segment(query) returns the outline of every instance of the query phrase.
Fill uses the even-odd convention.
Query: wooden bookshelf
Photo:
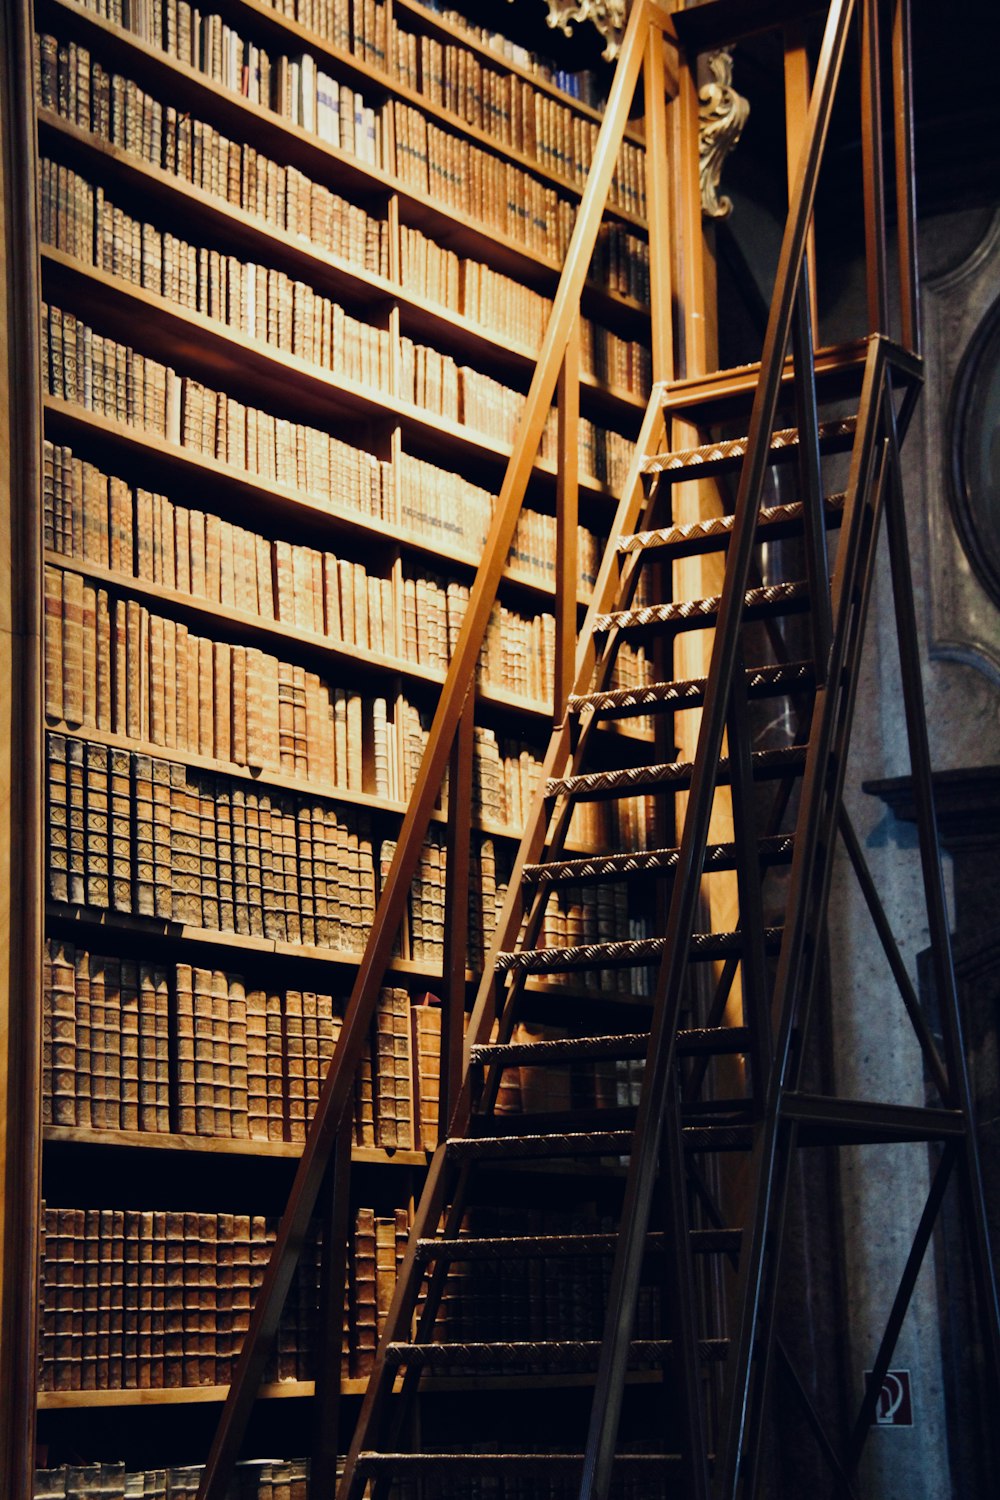
[[[356,258],[331,250],[167,167],[167,156],[110,140],[110,126],[98,133],[55,108],[37,108],[40,155],[78,174],[139,223],[168,231],[195,248],[226,255],[301,283],[378,330],[390,352],[387,379],[365,383],[278,344],[278,335],[251,337],[235,314],[229,322],[54,244],[39,246],[38,266],[44,302],[80,319],[99,338],[113,340],[134,360],[134,353],[270,418],[297,421],[404,475],[403,460],[423,461],[457,482],[496,495],[513,445],[469,423],[409,400],[401,376],[405,340],[522,396],[533,374],[536,350],[529,339],[469,316],[402,272],[407,231],[427,235],[436,250],[503,277],[533,296],[552,299],[560,270],[559,235],[565,240],[581,186],[528,149],[490,135],[397,75],[257,0],[219,0],[229,25],[279,54],[308,53],[369,105],[385,109],[384,167],[375,165],[258,104],[74,0],[34,0],[36,29],[76,43],[109,73],[117,73],[194,120],[228,136],[235,148],[251,147],[278,169],[293,169],[374,219],[385,262],[374,270],[360,249]],[[89,967],[80,984],[80,1034],[87,1033],[92,965],[125,965],[166,976],[170,1129],[114,1128],[115,1115],[93,1125],[52,1120],[54,1062],[49,1058],[49,1112],[43,1124],[43,1184],[56,1184],[56,1198],[45,1194],[47,1211],[102,1216],[188,1211],[181,1199],[189,1183],[204,1217],[234,1217],[232,1194],[240,1195],[238,1215],[274,1219],[273,1180],[284,1179],[303,1153],[301,1141],[178,1126],[181,1058],[179,973],[199,970],[280,1001],[284,1071],[276,1082],[285,1118],[291,1118],[289,996],[303,991],[331,1004],[336,1022],[359,965],[357,912],[366,910],[368,870],[357,876],[337,921],[346,947],[229,931],[224,911],[217,926],[52,898],[43,902],[50,944],[65,947]],[[369,575],[388,579],[394,569],[468,587],[480,558],[472,544],[422,528],[426,515],[414,508],[412,525],[394,524],[347,504],[332,483],[329,496],[267,477],[210,451],[47,393],[42,402],[44,436],[123,484],[150,488],[176,506],[187,506],[255,532],[268,545],[279,540],[363,564]],[[319,676],[324,688],[345,688],[366,702],[375,695],[430,709],[446,673],[408,655],[347,644],[335,637],[50,546],[41,548],[41,563],[90,587],[186,626],[213,647],[250,646]],[[229,788],[279,795],[290,807],[307,801],[327,805],[364,841],[377,892],[382,843],[396,838],[407,808],[400,798],[385,796],[366,761],[362,787],[339,785],[331,764],[294,775],[291,761],[278,768],[153,743],[148,725],[138,738],[43,713],[35,730],[84,742],[84,745],[129,753],[133,806],[129,814],[137,871],[140,837],[135,756],[177,767],[206,799],[199,814],[199,859],[208,846],[207,823],[220,819]],[[356,1140],[393,1140],[377,1133],[377,1106],[372,1104],[372,1129],[357,1127],[350,1162],[363,1170],[352,1189],[348,1238],[356,1250],[348,1306],[354,1336],[374,1337],[374,1328],[357,1315],[375,1293],[360,1265],[361,1215],[375,1214],[384,1253],[386,1223],[407,1208],[426,1168],[417,1090],[432,1092],[419,1068],[416,1015],[430,991],[444,1002],[450,978],[462,989],[462,966],[447,976],[440,958],[404,956],[438,949],[438,914],[403,940],[385,975],[385,989],[407,1005],[407,1060],[413,1146],[359,1145]],[[526,201],[555,205],[548,220],[549,238],[543,247],[536,228],[519,234],[494,227],[411,183],[394,136],[396,106],[406,106],[463,149],[478,150],[531,189]],[[152,1389],[132,1387],[120,1370],[113,1388],[38,1392],[41,1431],[57,1464],[71,1451],[85,1453],[89,1416],[163,1407],[162,1421],[183,1433],[184,1410],[224,1401],[228,1387],[219,1380]],[[483,67],[511,75],[589,129],[601,113],[414,0],[388,0],[388,22],[466,50]],[[526,747],[520,784],[523,797],[552,725],[552,707],[488,681],[476,693],[476,725],[494,732],[502,776],[504,757]],[[579,1005],[608,1016],[608,1026],[640,1024],[647,1000],[624,986],[615,991],[530,979],[527,990],[550,1025],[562,1006]],[[585,371],[579,380],[583,418],[629,442],[646,407],[639,374],[635,390]],[[648,311],[639,298],[589,283],[583,312],[595,324],[594,343],[609,334],[637,346],[648,341]],[[552,576],[510,563],[499,598],[526,622],[553,613],[558,594]],[[561,1166],[552,1176],[541,1165],[527,1167],[541,1199],[564,1179],[584,1192],[618,1191],[622,1173],[614,1163]],[[429,1378],[420,1387],[447,1393],[587,1385],[593,1377]],[[479,851],[495,840],[495,884],[502,891],[520,831],[485,814],[471,816]],[[580,519],[595,534],[605,534],[617,488],[592,474],[580,474]],[[528,507],[551,518],[556,499],[556,461],[542,458],[533,467]],[[647,228],[641,216],[620,205],[608,210],[609,231],[640,245]],[[376,1043],[390,1033],[372,1028],[371,1087],[391,1099],[395,1063],[383,1067]],[[45,1384],[62,1359],[61,1382],[79,1352],[54,1351],[50,1313],[43,1316]],[[267,1403],[313,1396],[312,1380],[282,1379],[263,1388]],[[648,732],[626,721],[598,735],[643,740]],[[296,1075],[307,1114],[315,1100],[312,1071]],[[94,1074],[74,1097],[88,1100],[76,1121],[91,1119]],[[368,1381],[354,1375],[341,1381],[342,1395],[363,1396]],[[228,1357],[224,1311],[215,1355],[224,1374]],[[206,1210],[215,1188],[226,1198],[225,1214]],[[171,1203],[156,1204],[156,1182],[171,1184]],[[422,896],[428,907],[439,904],[433,874]],[[351,1347],[351,1369],[370,1351],[370,1343]],[[644,147],[637,125],[626,133],[630,150]],[[434,843],[446,825],[446,812],[433,813]],[[239,1057],[240,1038],[227,1033],[230,1059]],[[575,592],[578,611],[590,602],[583,582]],[[234,1005],[235,988],[223,988],[221,1008]],[[90,1034],[77,1057],[99,1052]],[[99,806],[88,781],[85,814]],[[463,976],[467,986],[475,982],[474,953]],[[517,797],[482,805],[516,809]],[[284,1135],[296,1135],[304,1121],[297,1114]],[[567,852],[587,853],[587,846],[571,840]],[[56,1226],[56,1236],[91,1243]],[[390,1275],[393,1262],[380,1262],[379,1277]],[[111,1233],[116,1255],[122,1238],[116,1226]],[[296,1345],[295,1358],[308,1356],[306,1345]],[[625,366],[625,383],[640,366]]]

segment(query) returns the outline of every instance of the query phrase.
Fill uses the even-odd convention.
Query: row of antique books
[[[547,172],[582,190],[589,170],[599,127],[519,76],[485,65],[466,47],[404,29],[394,18],[390,28],[385,4],[340,2],[317,34],[357,56],[373,70],[392,73],[431,104],[446,109],[501,145],[535,162]],[[219,14],[176,0],[146,8],[141,16],[116,4],[111,15],[106,0],[82,0],[84,7],[101,14],[256,105],[269,109],[333,146],[392,171],[392,161],[376,110],[366,105],[360,94],[326,70],[310,52],[284,53],[268,49],[242,34]],[[621,146],[610,202],[640,217],[645,217],[644,150],[627,142]]]
[[[571,97],[597,109],[602,109],[606,99],[606,84],[595,69],[572,71],[558,67],[552,59],[536,52],[485,25],[476,24],[466,15],[437,0],[413,0],[416,4],[445,20],[450,27],[466,33],[473,43],[487,49],[506,62],[550,84]],[[329,0],[271,0],[275,8],[298,19],[301,11],[316,4],[329,3]],[[352,3],[364,5],[366,0],[352,0]]]
[[[162,918],[192,926],[357,952],[362,948],[374,913],[375,871],[369,815],[356,810],[265,790],[190,770],[184,765],[51,733],[47,741],[49,894],[54,900]]]
[[[516,75],[483,64],[468,48],[394,26],[388,45],[398,78],[432,103],[461,117],[468,124],[542,167],[545,171],[582,190],[592,162],[599,126]],[[641,218],[646,217],[645,152],[641,147],[625,142],[621,145],[608,201]]]
[[[182,1465],[139,1471],[127,1468],[123,1462],[102,1464],[70,1464],[35,1470],[33,1500],[195,1500],[202,1477],[202,1467]],[[308,1460],[241,1460],[236,1465],[229,1500],[308,1500],[309,1470]]]
[[[48,891],[52,900],[180,923],[191,928],[227,932],[355,954],[363,949],[375,909],[376,885],[384,881],[395,847],[393,840],[373,841],[369,814],[289,793],[271,792],[169,761],[57,733],[47,735]],[[630,914],[620,889],[566,886],[550,896],[541,942],[545,946],[564,946],[647,936],[644,919]],[[446,863],[443,832],[435,825],[428,833],[411,889],[398,947],[400,957],[437,966],[443,960]],[[469,919],[470,961],[478,964],[490,942],[509,877],[507,850],[499,860],[492,838],[476,838]],[[600,981],[602,988],[643,992],[639,982],[616,970]]]
[[[254,1295],[264,1273],[277,1228],[274,1220],[259,1215],[47,1206],[44,1211],[41,1278],[41,1390],[71,1390],[193,1388],[228,1383],[249,1321]],[[405,1208],[380,1217],[370,1208],[355,1209],[349,1246],[342,1374],[359,1378],[369,1374],[379,1330],[389,1305],[410,1224]],[[318,1302],[320,1236],[317,1228],[307,1240],[282,1317],[275,1355],[265,1378],[278,1381],[314,1378],[314,1344]]]
[[[200,1466],[178,1467],[140,1472],[126,1471],[123,1464],[82,1466],[78,1465],[36,1471],[34,1500],[195,1500],[202,1474]],[[490,1449],[465,1440],[462,1452],[483,1455],[482,1474],[473,1478],[427,1474],[419,1479],[395,1478],[385,1490],[389,1500],[452,1500],[575,1500],[580,1486],[577,1479],[538,1476],[522,1477],[491,1472],[489,1460]],[[250,1460],[236,1464],[229,1500],[309,1500],[309,1461]],[[628,1470],[612,1475],[610,1500],[662,1500],[662,1479]]]
[[[43,1124],[277,1142],[303,1140],[341,1029],[343,998],[311,991],[254,988],[239,974],[182,963],[156,963],[92,953],[68,941],[49,938],[44,951],[43,1030]],[[373,1028],[355,1084],[354,1140],[361,1147],[432,1149],[437,1143],[439,1090],[440,1010],[426,994],[413,1001],[406,990],[395,986],[380,991]]]
[[[204,509],[177,503],[165,495],[133,484],[75,456],[71,446],[45,441],[42,487],[45,548],[110,569],[124,576],[179,590],[269,619],[301,624],[298,611],[306,601],[313,629],[326,634],[325,610],[313,607],[311,573],[308,593],[287,595],[288,567],[294,583],[306,557],[322,556],[316,549],[268,538]],[[416,535],[432,536],[472,552],[481,548],[489,529],[495,497],[488,491],[409,454],[400,454],[394,463],[380,463],[373,456],[340,443],[335,451],[355,510],[401,526]],[[510,566],[522,574],[550,584],[555,579],[555,517],[526,508],[520,515],[509,555]],[[585,591],[594,585],[603,541],[582,524],[577,529],[579,581]],[[333,633],[344,637],[342,606]],[[357,635],[353,614],[346,628]]]
[[[82,46],[44,33],[39,38],[38,90],[40,102],[83,130],[230,203],[286,228],[310,218],[311,180],[271,160],[247,143],[235,143],[213,126],[156,98],[124,75],[110,73]],[[369,165],[378,166],[391,130],[396,136],[395,167],[400,180],[438,203],[558,263],[565,256],[576,206],[522,169],[427,123],[421,114],[396,101],[383,105],[372,118],[374,144],[369,148],[367,133],[361,136],[363,150],[378,158]],[[411,134],[423,143],[423,161],[407,143]],[[287,209],[288,192],[305,200]],[[382,160],[376,179],[392,167]]]
[[[52,732],[47,736],[48,848],[48,895],[55,901],[159,919],[210,932],[227,932],[356,955],[363,950],[375,910],[376,878],[386,874],[394,848],[392,840],[373,841],[370,816],[353,808],[326,804],[314,798],[261,789],[172,762]],[[428,834],[409,895],[408,913],[397,942],[399,956],[439,966],[444,953],[445,855],[443,832],[435,825]],[[473,954],[480,956],[492,937],[499,898],[493,839],[477,840],[470,923]]]
[[[80,261],[313,363],[360,378],[365,359],[359,352],[367,326],[347,317],[343,308],[305,282],[272,267],[191,242],[132,215],[112,201],[103,187],[45,156],[39,163],[41,240]],[[531,349],[539,347],[552,300],[480,262],[456,255],[416,230],[401,225],[401,285],[499,334],[519,339]],[[650,358],[647,347],[582,319],[582,370],[608,385],[645,396],[649,390]],[[355,210],[375,240],[365,251],[365,263],[388,265],[388,223]]]
[[[303,778],[322,777],[326,785],[388,793],[390,775],[398,782],[408,761],[409,714],[394,719],[390,735],[387,707],[370,723],[358,692],[330,686],[316,674],[257,649],[201,637],[183,624],[87,580],[80,572],[46,565],[45,713],[54,722],[121,734],[134,741],[204,755],[226,763],[278,771]],[[480,680],[539,706],[552,698],[551,650],[555,631],[551,616],[524,617],[500,604],[492,613],[480,665]],[[453,601],[451,592],[460,586],[406,579],[403,589],[404,617],[414,624],[420,665],[442,671],[448,660],[448,631],[465,600]],[[370,728],[372,765],[385,767],[385,778],[365,777],[363,766],[366,725]],[[414,657],[394,654],[392,660],[404,663]]]
[[[211,388],[95,330],[72,313],[42,303],[42,369],[48,394],[206,455],[264,481],[315,492],[315,473],[330,469],[328,433],[281,418]],[[363,341],[359,348],[370,356],[364,379],[374,389],[384,373],[383,393],[393,388],[391,370],[398,363],[404,399],[432,410],[436,398],[444,415],[494,442],[511,443],[526,397],[483,374],[456,365],[450,357],[401,337],[398,361],[391,356],[389,331],[371,330],[377,339]],[[579,424],[579,455],[583,475],[615,488],[625,480],[635,445],[623,435],[582,418]],[[552,409],[539,450],[544,460],[557,456],[557,415]],[[418,352],[422,381],[418,384]]]
[[[249,1322],[254,1293],[261,1281],[276,1230],[275,1221],[256,1215],[50,1207],[45,1208],[40,1295],[42,1390],[190,1387],[226,1383]],[[600,1340],[611,1259],[591,1254],[574,1259],[451,1262],[436,1322],[435,1339],[456,1345],[454,1371],[461,1371],[461,1345],[485,1340],[516,1344],[549,1339]],[[344,1376],[364,1378],[370,1371],[409,1232],[408,1212],[397,1208],[390,1217],[363,1207],[355,1211],[349,1245],[342,1367]],[[314,1325],[317,1313],[319,1236],[316,1231],[307,1242],[284,1313],[270,1376],[278,1381],[311,1379],[314,1374]],[[612,1232],[615,1222],[591,1204],[572,1210],[474,1208],[468,1212],[462,1231],[478,1236],[597,1234]],[[654,1281],[641,1288],[636,1321],[636,1338],[662,1338],[661,1289]]]

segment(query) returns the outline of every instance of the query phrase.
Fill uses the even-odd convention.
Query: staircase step
[[[440,1474],[447,1477],[480,1480],[486,1477],[507,1476],[513,1479],[536,1477],[571,1480],[579,1479],[584,1459],[582,1454],[556,1453],[433,1453],[405,1454],[362,1452],[358,1458],[358,1474],[371,1477],[414,1479]],[[679,1454],[626,1454],[615,1456],[613,1473],[654,1479],[662,1472],[675,1471],[681,1462]]]
[[[613,611],[596,617],[593,628],[596,634],[606,634],[614,629],[626,634],[659,626],[670,626],[677,630],[700,628],[716,621],[722,597],[717,595],[699,599],[664,603],[636,609]],[[806,609],[810,599],[807,581],[798,580],[748,589],[744,596],[744,619],[751,620],[774,614],[786,614]]]
[[[732,532],[736,516],[728,514],[679,525],[666,526],[655,530],[624,535],[618,539],[617,550],[620,555],[657,553],[665,550],[673,557],[696,555],[725,547]],[[799,501],[760,509],[758,516],[758,529],[766,533],[764,539],[770,542],[802,533],[803,504]],[[823,509],[826,527],[836,527],[842,519],[845,494],[840,493],[826,497]]]
[[[679,848],[655,850],[639,850],[624,854],[582,857],[567,860],[527,865],[523,868],[522,879],[526,885],[549,886],[568,884],[587,884],[597,881],[621,879],[657,873],[668,873],[676,867],[679,857]],[[758,843],[758,853],[761,866],[773,866],[791,863],[795,840],[788,834],[761,839]],[[737,862],[737,846],[730,842],[707,846],[704,867],[705,873],[734,870]]]
[[[471,1048],[471,1064],[478,1067],[501,1062],[506,1066],[564,1063],[577,1060],[646,1058],[649,1034],[643,1033],[565,1038],[533,1042],[480,1044]],[[677,1051],[687,1055],[696,1052],[745,1052],[749,1045],[749,1031],[742,1027],[717,1027],[678,1032]]]
[[[546,782],[545,795],[551,799],[565,794],[580,800],[598,800],[639,795],[647,792],[671,790],[680,791],[689,788],[693,772],[693,762],[681,761],[636,767],[628,767],[551,779]],[[775,779],[797,773],[804,766],[807,747],[801,744],[770,750],[754,751],[751,756],[752,773],[757,780]],[[729,757],[720,757],[716,780],[717,785],[728,784],[730,777]]]
[[[649,965],[659,961],[666,950],[666,937],[645,938],[558,948],[518,950],[500,953],[495,961],[498,973],[517,972],[531,974],[559,972],[581,969],[600,969]],[[700,962],[724,958],[742,953],[744,935],[738,931],[722,933],[696,933],[691,936],[690,961]],[[768,952],[777,952],[780,944],[782,928],[765,928],[765,944]]]
[[[649,684],[638,687],[613,689],[584,695],[570,695],[567,707],[570,714],[580,715],[588,709],[603,719],[616,719],[646,715],[651,713],[702,707],[708,679],[701,677],[682,681]],[[746,670],[746,690],[749,698],[762,698],[805,691],[815,685],[815,668],[811,662],[803,662],[755,667]]]
[[[631,1152],[634,1134],[631,1130],[600,1131],[461,1138],[450,1139],[446,1145],[447,1157],[454,1162],[476,1162],[550,1159],[592,1156],[623,1157]],[[694,1151],[725,1151],[749,1149],[753,1143],[753,1129],[750,1125],[729,1123],[683,1127],[682,1135],[685,1148]]]
[[[423,1263],[436,1260],[459,1261],[496,1261],[542,1257],[556,1258],[611,1255],[615,1252],[619,1236],[613,1233],[595,1234],[543,1235],[475,1238],[471,1236],[456,1239],[430,1238],[417,1241],[417,1258]],[[739,1229],[693,1230],[688,1238],[692,1251],[699,1254],[722,1253],[739,1253],[743,1232]],[[647,1254],[662,1254],[667,1250],[668,1238],[664,1233],[654,1232],[647,1237]]]
[[[506,1342],[424,1343],[390,1343],[385,1347],[386,1364],[397,1366],[403,1365],[437,1369],[458,1367],[493,1372],[520,1371],[529,1366],[550,1371],[594,1371],[602,1349],[600,1340],[527,1340]],[[633,1340],[630,1344],[629,1367],[659,1365],[672,1357],[672,1340]],[[726,1358],[730,1341],[721,1339],[699,1339],[697,1349],[704,1362],[720,1362]]]
[[[701,477],[739,468],[747,453],[748,437],[742,436],[685,450],[649,456],[643,461],[642,472],[649,475],[667,475],[672,482],[691,474]],[[856,427],[856,417],[849,417],[821,423],[819,429],[820,446],[827,452],[843,451],[852,444]],[[794,458],[798,449],[798,428],[788,428],[773,432],[769,445],[770,463]]]

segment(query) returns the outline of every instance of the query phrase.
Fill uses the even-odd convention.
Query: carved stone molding
[[[607,61],[613,61],[619,52],[627,18],[627,0],[547,0],[548,10],[547,23],[550,28],[561,30],[568,36],[572,35],[574,23],[591,20],[605,41],[603,56]]]
[[[996,213],[973,249],[961,263],[924,282],[926,362],[931,376],[926,397],[924,472],[927,477],[927,518],[929,553],[932,560],[928,580],[929,646],[931,657],[962,662],[981,670],[994,684],[1000,684],[1000,613],[977,575],[962,544],[949,500],[953,481],[953,458],[957,415],[955,399],[965,355],[995,301],[1000,280],[1000,214]]]
[[[749,114],[749,102],[732,87],[733,57],[729,50],[720,49],[702,55],[699,59],[699,157],[702,209],[705,216],[713,218],[727,218],[732,210],[732,200],[727,196],[720,197],[718,192],[723,164],[739,140]]]

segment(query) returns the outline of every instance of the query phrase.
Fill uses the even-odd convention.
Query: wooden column
[[[6,0],[0,8],[0,194],[4,228],[0,244],[0,403],[0,722],[0,1374],[0,1500],[29,1500],[33,1481],[37,1322],[40,1111],[41,830],[42,822],[40,543],[41,397],[38,334],[38,280],[31,10],[22,0]]]

